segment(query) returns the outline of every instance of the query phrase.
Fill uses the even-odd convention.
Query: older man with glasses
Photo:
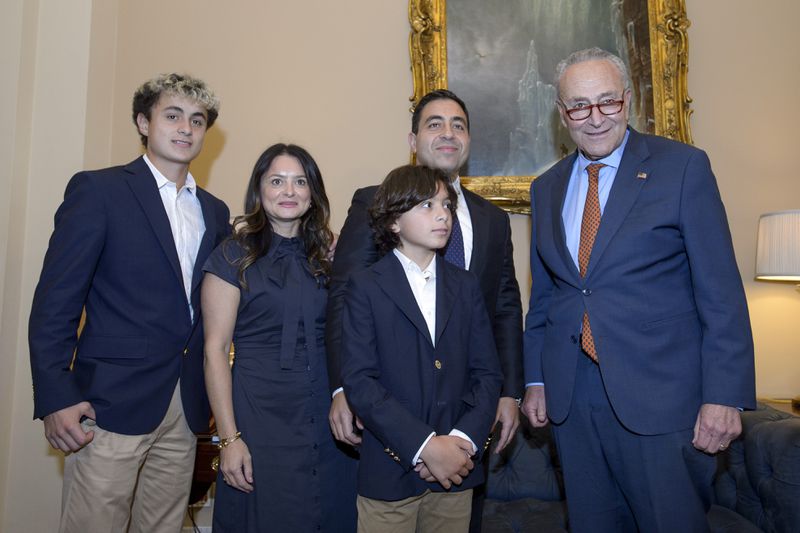
[[[708,532],[707,515],[716,455],[741,433],[739,409],[755,407],[753,345],[746,302],[724,209],[708,158],[703,151],[668,139],[638,133],[627,125],[631,91],[626,67],[618,57],[596,47],[574,53],[557,66],[558,112],[578,149],[533,182],[531,190],[532,221],[531,260],[532,290],[524,337],[525,395],[522,410],[536,427],[551,421],[563,466],[571,531],[576,532]]]

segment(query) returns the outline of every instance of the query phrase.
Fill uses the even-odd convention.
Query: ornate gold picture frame
[[[689,143],[692,142],[689,125],[691,99],[687,90],[687,73],[688,51],[687,29],[690,23],[686,17],[684,0],[626,0],[629,4],[637,1],[647,9],[646,22],[649,33],[649,44],[652,88],[648,85],[648,93],[652,93],[651,129],[653,133]],[[438,88],[448,88],[447,0],[409,0],[409,19],[410,27],[409,48],[413,81],[412,107],[425,93]],[[529,187],[534,175],[494,175],[490,176],[462,176],[462,181],[467,187],[506,210],[515,213],[529,213]],[[482,2],[490,17],[489,10],[498,11],[504,3]],[[461,6],[453,0],[450,10]]]

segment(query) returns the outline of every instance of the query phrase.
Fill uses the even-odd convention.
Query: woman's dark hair
[[[446,188],[451,204],[451,212],[455,214],[457,195],[447,174],[441,170],[424,166],[406,165],[392,170],[386,177],[378,189],[369,212],[371,219],[370,224],[374,233],[374,240],[382,256],[388,253],[399,245],[399,236],[391,228],[400,216],[422,202],[436,196],[440,184]]]
[[[305,149],[297,145],[278,143],[267,148],[257,160],[248,183],[244,202],[245,214],[235,218],[232,239],[239,243],[244,250],[244,255],[232,263],[238,265],[240,283],[246,287],[244,271],[268,252],[273,235],[273,229],[262,206],[260,190],[261,180],[277,157],[285,155],[295,158],[300,164],[307,179],[311,195],[310,208],[301,216],[300,235],[303,241],[311,270],[314,276],[323,278],[326,283],[331,267],[329,252],[333,239],[333,235],[329,227],[330,210],[329,203],[320,171],[315,161]]]

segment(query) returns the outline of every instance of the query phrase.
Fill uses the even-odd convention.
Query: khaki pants
[[[180,532],[187,506],[193,472],[196,446],[196,438],[189,428],[183,413],[179,382],[164,418],[158,427],[151,433],[143,435],[125,435],[103,430],[90,419],[83,422],[84,430],[94,430],[94,438],[86,447],[66,457],[62,498],[61,533],[159,532],[173,533]]]
[[[360,495],[357,498],[358,522],[358,533],[466,533],[469,528],[471,513],[472,489],[460,492],[444,493],[427,491],[420,495],[397,501],[384,501],[367,498]]]

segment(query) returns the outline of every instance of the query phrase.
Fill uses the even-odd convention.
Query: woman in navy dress
[[[324,339],[329,257],[333,236],[329,228],[329,205],[318,166],[302,147],[277,143],[266,150],[255,164],[245,196],[245,213],[234,221],[234,235],[216,249],[207,261],[201,295],[205,336],[205,374],[208,393],[221,443],[213,521],[214,532],[355,532],[355,462],[333,439],[327,420],[330,405]],[[228,355],[232,341],[236,350],[232,368]]]

